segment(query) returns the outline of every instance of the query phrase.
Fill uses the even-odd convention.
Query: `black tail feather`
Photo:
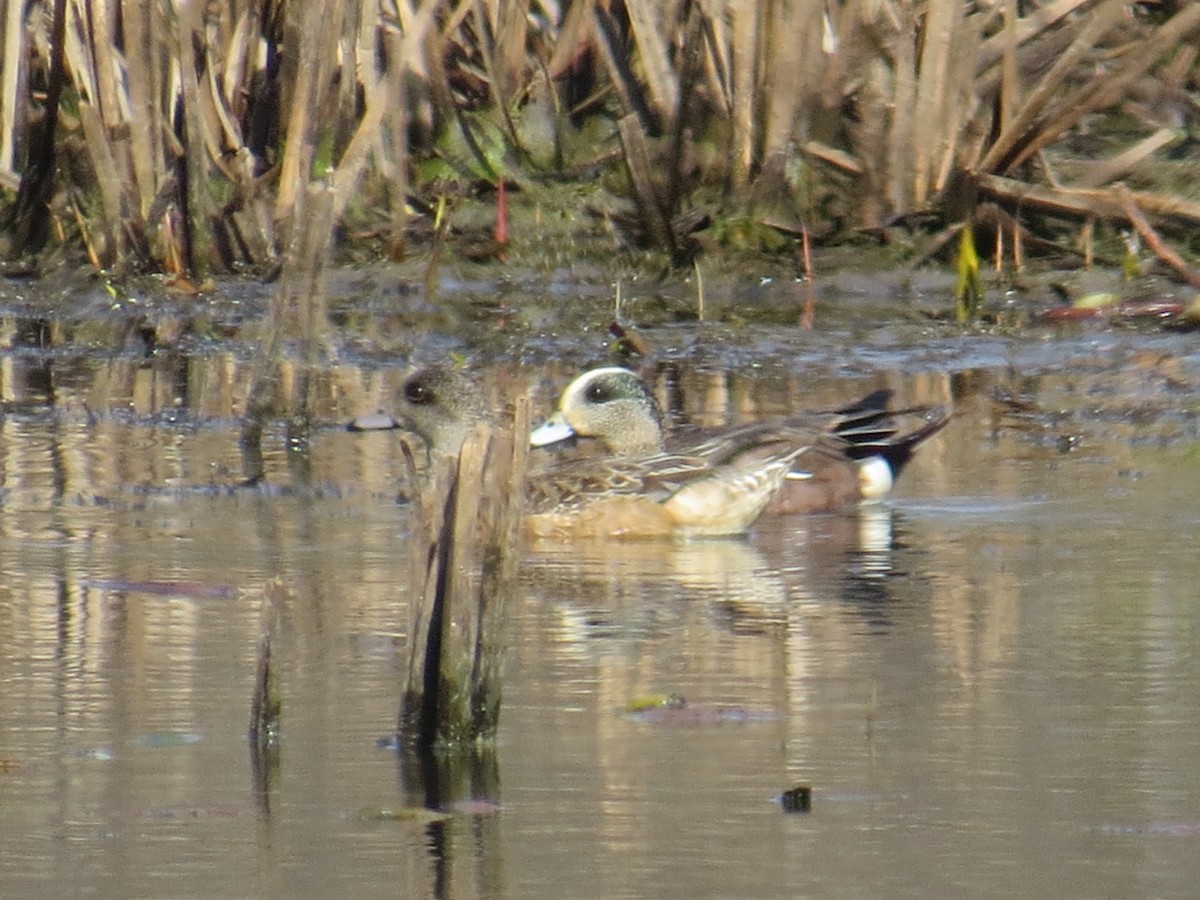
[[[860,460],[879,455],[887,461],[895,478],[903,470],[919,445],[945,427],[952,415],[941,406],[917,406],[894,410],[887,408],[893,397],[891,389],[881,389],[868,394],[855,403],[836,411],[846,418],[834,428],[834,433],[847,443],[843,451],[851,458]],[[897,420],[903,417],[919,417],[924,423],[902,434]]]

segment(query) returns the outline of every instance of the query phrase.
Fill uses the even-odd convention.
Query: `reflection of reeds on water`
[[[283,606],[290,596],[281,579],[275,578],[264,587],[260,608],[260,630],[254,689],[252,698],[249,739],[253,780],[261,808],[265,811],[269,808],[269,794],[272,780],[279,766],[279,734],[283,703],[278,668],[274,663],[273,650],[282,619]]]
[[[498,424],[477,423],[468,433],[457,455],[432,456],[417,503],[419,519],[411,545],[414,586],[410,611],[409,654],[398,724],[401,746],[418,748],[466,743],[495,735],[500,712],[503,635],[506,599],[513,589],[520,552],[519,545],[529,427],[528,403],[520,397],[509,406]]]

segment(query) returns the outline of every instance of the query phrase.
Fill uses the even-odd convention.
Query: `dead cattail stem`
[[[285,234],[293,224],[299,196],[306,188],[316,153],[316,146],[324,124],[320,115],[329,107],[332,67],[341,21],[343,0],[334,0],[331,4],[303,4],[297,8],[289,7],[289,16],[298,16],[301,21],[292,23],[290,49],[297,57],[296,76],[287,107],[287,119],[284,155],[281,162],[275,217]]]
[[[1121,199],[1113,189],[1074,190],[1032,185],[1019,181],[992,175],[977,176],[977,185],[981,196],[985,195],[1009,205],[1018,205],[1024,209],[1074,218],[1126,219],[1126,212]],[[1194,226],[1200,223],[1200,203],[1148,192],[1129,192],[1139,209],[1160,219],[1174,221],[1177,226]]]
[[[25,39],[28,32],[23,23],[24,2],[20,0],[0,0],[0,32],[3,36],[3,45],[0,49],[0,58],[7,61],[25,58]],[[22,66],[7,64],[0,68],[0,123],[10,123],[17,126],[24,120],[22,85],[25,70]],[[17,127],[7,127],[0,126],[0,184],[14,185],[19,182],[16,170]]]
[[[163,31],[164,25],[160,5],[122,0],[121,7],[127,62],[126,70],[130,115],[144,127],[131,128],[129,148],[133,181],[137,188],[138,208],[143,216],[149,215],[151,207],[158,193],[160,169],[158,162],[164,158],[163,131],[157,98],[162,95],[164,78],[166,74]]]
[[[49,218],[47,209],[51,195],[56,161],[56,142],[60,99],[66,83],[64,56],[67,10],[67,0],[55,0],[50,46],[48,82],[44,117],[32,135],[30,142],[28,167],[21,180],[13,212],[13,252],[17,254],[40,251],[49,237]],[[6,56],[6,65],[13,64]]]
[[[678,249],[675,233],[652,174],[653,168],[640,120],[634,113],[622,118],[618,123],[618,128],[627,166],[641,219],[656,245],[666,250],[674,257]]]
[[[196,74],[202,62],[196,58],[194,43],[201,30],[200,5],[188,3],[177,11],[178,51],[180,79],[180,106],[174,126],[183,146],[183,156],[176,169],[180,177],[180,237],[178,253],[189,273],[198,273],[198,265],[202,259],[207,264],[212,203],[209,194],[207,132],[202,114],[201,90]]]
[[[658,133],[661,122],[645,101],[643,91],[632,67],[630,58],[621,38],[618,26],[613,17],[612,12],[599,6],[592,6],[592,28],[593,38],[604,60],[610,80],[625,113],[638,116],[644,127]]]
[[[1073,42],[1028,94],[1006,130],[1001,132],[978,165],[984,171],[1002,172],[1011,168],[1018,154],[1024,159],[1024,148],[1040,128],[1039,123],[1049,105],[1060,92],[1063,81],[1077,70],[1080,62],[1123,13],[1126,5],[1118,0],[1109,0],[1088,17]]]
[[[980,166],[987,171],[1006,172],[1017,166],[1093,112],[1119,102],[1129,85],[1159,61],[1171,48],[1200,28],[1200,4],[1189,5],[1137,43],[1136,52],[1126,54],[1121,65],[1095,77],[1090,83],[1064,94],[1059,88],[1060,83],[1074,70],[1077,58],[1103,36],[1126,11],[1127,3],[1111,0],[1089,17],[1076,42],[1033,93],[1009,133],[1001,135]]]
[[[873,144],[863,145],[861,152],[883,160],[875,168],[882,168],[885,173],[883,183],[885,194],[893,210],[911,208],[914,203],[914,193],[910,173],[913,169],[916,124],[914,113],[918,86],[916,47],[908,35],[916,32],[916,22],[909,19],[914,11],[907,6],[899,14],[907,17],[890,28],[888,44],[894,59],[893,74],[895,85],[890,97],[885,85],[879,92],[879,108],[868,113],[869,117],[891,121],[890,133]],[[871,72],[876,73],[881,67],[874,65]],[[886,114],[890,104],[890,116]]]
[[[1019,45],[1019,14],[1016,0],[1003,0],[1003,26],[998,36],[998,44],[1001,54],[1000,66],[1001,74],[998,92],[997,117],[996,126],[1000,130],[1007,128],[1015,112],[1020,96],[1020,83],[1018,79],[1017,52]],[[986,43],[980,47],[979,60],[982,60],[986,47]]]
[[[1181,256],[1160,237],[1140,210],[1132,193],[1123,185],[1117,185],[1116,194],[1128,219],[1141,238],[1156,256],[1173,270],[1181,279],[1194,288],[1200,289],[1200,272],[1186,263]]]
[[[667,41],[673,34],[673,30],[659,18],[665,10],[661,5],[642,2],[635,2],[624,5],[630,20],[630,25],[637,48],[650,100],[659,121],[663,123],[664,130],[670,130],[679,106],[680,85],[677,72],[670,62]]]
[[[760,101],[763,165],[780,172],[795,140],[798,112],[804,106],[810,104],[823,63],[820,41],[825,4],[823,0],[797,0],[797,2],[774,2],[767,4],[768,18],[759,49],[764,85],[769,87]]]
[[[1161,149],[1180,142],[1185,136],[1181,130],[1173,128],[1161,128],[1121,153],[1109,158],[1090,163],[1079,176],[1073,180],[1072,187],[1077,189],[1098,187],[1123,176],[1139,163],[1151,156]]]
[[[89,146],[96,172],[100,201],[99,217],[102,224],[103,242],[97,249],[102,265],[110,265],[123,256],[122,219],[123,184],[117,162],[113,155],[99,111],[93,104],[81,101],[78,110],[80,124]]]
[[[491,67],[496,104],[507,112],[515,103],[517,93],[523,85],[526,70],[529,65],[527,46],[530,0],[506,0],[499,3],[496,11],[495,44]]]
[[[732,130],[733,153],[731,179],[733,189],[737,191],[747,187],[750,180],[756,146],[756,102],[759,86],[756,65],[760,35],[759,4],[753,0],[727,0],[726,8],[732,22],[731,32]]]
[[[963,6],[958,0],[931,0],[925,20],[923,48],[920,58],[913,117],[913,161],[911,195],[915,204],[919,206],[925,203],[933,184],[935,175],[947,144],[956,133],[949,104],[953,96],[952,63],[958,54],[974,55],[970,42],[962,40]]]
[[[1009,21],[1014,23],[1011,27],[1006,23],[1006,27],[983,43],[977,60],[980,71],[997,63],[1007,54],[1014,43],[1019,46],[1046,33],[1050,28],[1078,9],[1096,1],[1094,0],[1052,0],[1052,2],[1033,10],[1025,17]]]

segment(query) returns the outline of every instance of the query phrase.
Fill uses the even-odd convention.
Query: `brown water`
[[[1195,542],[1200,516],[1196,359],[1187,338],[1098,332],[1039,342],[931,337],[912,351],[879,345],[844,354],[811,342],[806,363],[728,361],[730,370],[680,354],[673,404],[698,420],[736,420],[843,401],[886,382],[906,401],[954,401],[959,417],[921,452],[888,506],[866,515],[764,521],[747,541],[530,548],[512,613],[501,736],[471,799],[437,820],[413,817],[416,776],[377,741],[394,727],[407,612],[407,507],[394,501],[404,472],[394,435],[317,430],[307,448],[267,435],[264,487],[234,488],[247,466],[236,441],[238,362],[222,353],[175,359],[55,359],[12,351],[3,357],[0,446],[0,895],[127,897],[663,897],[1194,896],[1200,871],[1200,613]],[[276,656],[284,686],[282,757],[269,791],[255,791],[246,739],[262,584],[278,575],[291,593]],[[341,365],[327,376],[329,423],[384,404],[402,367]],[[546,389],[562,385],[569,366],[529,367],[493,377],[500,392],[535,373]],[[812,812],[786,814],[774,798],[800,782],[813,785]],[[685,698],[685,707],[628,713],[629,706],[666,694]]]

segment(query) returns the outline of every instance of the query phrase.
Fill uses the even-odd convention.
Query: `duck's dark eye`
[[[418,379],[412,379],[405,384],[404,389],[404,394],[407,401],[415,405],[426,405],[434,402],[436,398],[433,390],[426,384]]]
[[[595,381],[588,385],[585,391],[585,399],[590,403],[599,404],[607,402],[613,399],[614,394],[609,385],[601,381]]]

